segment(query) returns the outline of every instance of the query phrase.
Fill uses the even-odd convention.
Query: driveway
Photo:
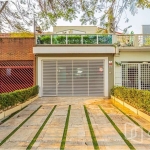
[[[95,97],[89,98],[91,97],[45,97],[43,98],[39,98],[31,104],[11,118],[4,123],[0,125],[0,149],[12,149],[16,150],[25,149],[42,149],[40,150],[48,149],[55,150],[53,149],[84,150],[88,149],[93,150],[93,149],[112,150],[124,150],[129,149],[146,150],[150,149],[150,137],[139,125],[150,131],[150,123],[131,112],[127,110],[124,110],[128,116],[132,118],[136,122],[134,122],[125,115],[112,104],[110,100]]]

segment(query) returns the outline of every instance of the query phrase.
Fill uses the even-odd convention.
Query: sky
[[[138,13],[136,14],[134,15],[136,16],[131,15],[131,13],[129,12],[127,12],[127,17],[129,18],[129,22],[127,23],[126,24],[124,19],[123,18],[125,17],[122,17],[122,18],[119,24],[119,28],[123,30],[125,28],[131,25],[133,27],[129,28],[128,32],[129,34],[132,30],[134,33],[135,34],[142,34],[142,25],[150,25],[150,9],[138,9]],[[79,26],[81,25],[81,21],[80,23],[79,19],[75,20],[70,23],[70,22],[63,21],[63,19],[61,19],[57,21],[57,25],[55,26]],[[118,31],[121,32],[121,30]],[[51,29],[52,31],[52,28]]]

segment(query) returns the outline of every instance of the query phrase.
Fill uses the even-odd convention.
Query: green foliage
[[[69,105],[67,116],[66,120],[63,134],[61,143],[60,148],[60,150],[64,150],[65,149],[65,145],[66,141],[68,128],[69,124],[69,120],[71,108],[71,105]]]
[[[18,103],[22,103],[26,101],[30,98],[37,95],[39,90],[38,86],[33,86],[35,87],[26,88],[28,89],[17,90],[13,92],[0,94],[0,110],[4,110],[9,108],[10,107],[17,105]]]
[[[98,142],[95,135],[94,130],[92,126],[92,125],[88,111],[85,105],[84,104],[84,109],[86,117],[88,124],[91,136],[93,145],[95,150],[99,150],[99,147]]]
[[[82,39],[81,35],[67,35],[67,42],[68,42],[67,44],[81,44]],[[103,34],[105,35],[98,35],[98,44],[112,44],[112,37],[111,35],[107,35]],[[97,35],[83,35],[83,44],[97,44]],[[56,35],[54,36],[53,36],[52,40],[52,44],[66,44],[66,39],[66,35]],[[38,44],[51,44],[51,36],[49,35],[43,35],[40,37],[38,37]]]
[[[113,87],[111,91],[111,94],[117,98],[119,98],[121,100],[126,102],[136,108],[146,113],[150,114],[150,91],[146,90],[141,90],[130,88],[123,87],[117,86],[118,87]]]
[[[114,32],[118,29],[118,25],[121,20],[122,17],[125,16],[127,10],[129,10],[133,16],[134,15],[138,12],[138,8],[150,8],[150,4],[149,0],[108,0],[103,1],[99,0],[75,0],[77,1],[69,0],[44,0],[46,1],[40,0],[22,0],[20,1],[18,0],[17,3],[14,1],[9,1],[9,3],[5,2],[8,5],[5,5],[3,11],[0,11],[1,18],[0,23],[0,28],[1,32],[15,31],[13,32],[21,31],[25,32],[30,30],[33,25],[34,24],[39,25],[42,29],[42,31],[47,31],[51,26],[55,26],[57,22],[57,20],[62,19],[66,21],[70,21],[70,22],[78,18],[78,16],[82,16],[78,19],[80,19],[81,24],[85,24],[98,25],[98,24],[103,28],[108,29],[109,32]],[[0,8],[3,8],[4,2],[0,2]],[[125,17],[125,22],[128,22],[129,19]]]

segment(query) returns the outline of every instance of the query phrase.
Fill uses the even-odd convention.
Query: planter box
[[[132,106],[126,103],[124,103],[124,106],[129,109],[133,112],[137,114],[138,114],[138,110]]]
[[[139,110],[138,111],[138,115],[142,117],[150,122],[150,116],[146,114]]]
[[[6,117],[19,110],[28,105],[34,101],[39,97],[37,96],[19,105],[8,110],[4,111],[1,113],[0,114],[0,119],[2,119]]]
[[[112,97],[114,104],[115,102],[115,101],[119,103],[133,112],[146,120],[150,122],[150,116],[137,109],[130,105],[124,102],[119,99],[114,97],[115,96],[111,96],[111,99]]]

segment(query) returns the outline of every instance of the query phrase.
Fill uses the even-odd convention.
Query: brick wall
[[[34,60],[33,48],[34,44],[34,38],[0,38],[0,60]]]
[[[16,62],[25,61],[33,61],[33,71],[30,72],[33,73],[29,76],[33,76],[31,78],[33,77],[33,84],[35,84],[35,57],[33,53],[34,39],[35,38],[10,38],[6,37],[8,38],[0,38],[0,60],[1,64],[8,62],[12,62],[9,64],[14,64]],[[6,72],[5,70],[6,69],[7,71],[7,67],[5,69],[4,70],[4,65],[0,66],[0,74],[2,78],[2,76],[6,79],[7,76],[7,82],[9,77],[8,77]],[[18,89],[16,83],[12,84],[11,82],[12,88],[11,89]],[[0,88],[5,91],[7,92],[8,91],[4,90],[4,85],[0,84]],[[5,88],[8,89],[10,88],[7,88],[7,85],[9,86],[11,86],[7,84],[6,83]],[[12,68],[12,65],[9,65],[8,68]],[[5,84],[4,81],[0,81],[0,83],[1,83]],[[21,71],[17,72],[19,73],[21,77]],[[17,65],[21,66],[21,63]],[[24,87],[27,87],[27,85],[24,85]],[[2,75],[3,73],[7,75]],[[5,80],[1,78],[0,80]],[[15,72],[17,69],[15,70],[14,68]],[[17,87],[14,87],[15,85]],[[11,75],[10,78],[12,77]],[[8,90],[10,91],[12,90]],[[14,63],[13,62],[14,60]],[[19,79],[18,80],[19,82]]]

